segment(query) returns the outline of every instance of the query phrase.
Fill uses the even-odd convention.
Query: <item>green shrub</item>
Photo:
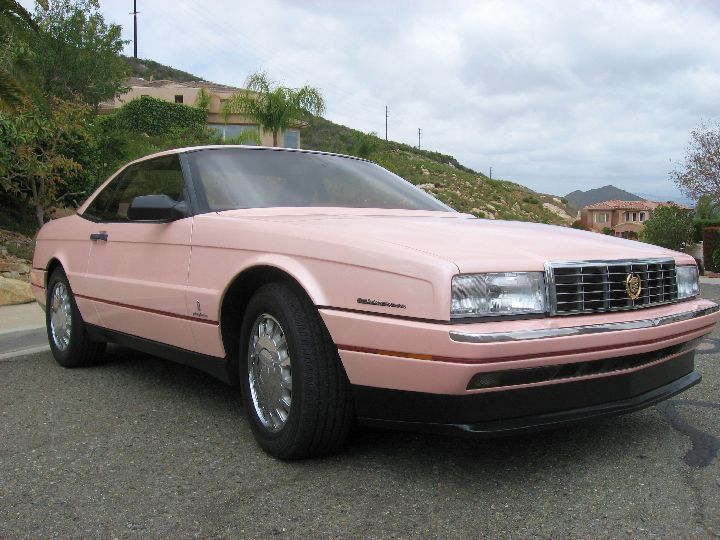
[[[578,219],[579,220],[574,221],[571,225],[572,228],[580,230],[588,230],[587,226],[584,224],[582,220]]]
[[[609,235],[614,236],[614,230],[610,227],[605,227],[602,229],[602,233],[606,235]]]
[[[693,222],[691,212],[674,204],[657,207],[653,212],[651,217],[644,227],[641,234],[643,241],[666,248],[679,251],[692,242],[693,232]]]
[[[712,265],[715,270],[720,269],[720,248],[718,248],[714,250],[712,258]]]
[[[703,230],[703,256],[707,270],[718,271],[720,267],[715,265],[714,258],[714,254],[717,249],[720,248],[720,227],[705,227]]]
[[[201,109],[146,96],[142,96],[124,105],[116,112],[103,121],[109,129],[137,133],[142,133],[152,136],[158,136],[169,135],[178,130],[190,130],[205,129],[207,118],[205,111]]]
[[[706,227],[714,226],[712,227],[720,226],[720,219],[696,219],[694,222],[694,228],[693,241],[697,243],[703,241],[703,229]]]

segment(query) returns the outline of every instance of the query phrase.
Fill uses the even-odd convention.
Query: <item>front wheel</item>
[[[51,351],[55,359],[61,366],[70,368],[87,366],[97,364],[102,360],[106,347],[105,343],[91,341],[88,335],[83,321],[74,299],[68,280],[62,269],[58,269],[53,272],[48,281],[46,311],[46,323],[49,343]]]
[[[340,361],[337,351],[315,307],[296,289],[284,283],[274,283],[260,287],[249,303],[243,321],[240,345],[240,367],[244,405],[255,437],[262,448],[272,456],[282,459],[298,459],[325,455],[336,451],[347,439],[354,417],[350,385]]]

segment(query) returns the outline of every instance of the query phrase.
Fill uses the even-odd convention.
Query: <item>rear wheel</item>
[[[298,459],[325,455],[336,451],[347,439],[354,417],[350,386],[334,345],[315,308],[302,293],[287,284],[275,283],[260,287],[249,303],[243,321],[240,345],[240,370],[244,404],[255,438],[263,449],[273,456],[282,459]]]
[[[51,275],[47,286],[46,322],[48,337],[51,351],[55,359],[61,366],[70,368],[87,366],[99,363],[104,355],[106,344],[102,342],[94,342],[90,340],[83,321],[74,299],[68,280],[62,269],[57,269]]]

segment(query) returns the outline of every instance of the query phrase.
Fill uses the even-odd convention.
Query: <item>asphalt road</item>
[[[118,348],[112,350],[108,364],[92,369],[64,370],[45,352],[0,360],[0,537],[302,537],[319,538],[458,537],[663,537],[718,537],[720,528],[720,332],[704,343],[697,362],[704,382],[671,401],[637,413],[550,432],[484,441],[467,441],[432,436],[362,429],[341,454],[315,462],[285,463],[270,459],[256,447],[234,391],[208,376],[185,367]],[[720,286],[704,286],[704,296],[720,299]]]

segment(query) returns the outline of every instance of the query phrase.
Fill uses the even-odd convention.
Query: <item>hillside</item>
[[[137,59],[133,57],[124,57],[129,67],[130,76],[135,77],[139,77],[148,80],[170,80],[180,82],[205,81],[204,79],[187,72],[170,67],[148,59]]]
[[[459,211],[473,213],[479,217],[561,224],[569,224],[573,219],[567,205],[558,197],[540,194],[513,182],[493,179],[463,166],[452,156],[414,148],[407,145],[362,134],[355,130],[331,122],[322,118],[316,118],[309,127],[302,131],[301,140],[303,148],[348,154],[358,155],[358,139],[364,140],[372,149],[369,158],[416,185]]]
[[[616,200],[633,201],[642,200],[644,198],[611,185],[607,185],[600,188],[591,189],[586,191],[577,190],[570,193],[565,196],[569,203],[573,208],[580,209],[585,206],[611,200]]]
[[[315,118],[311,126],[302,131],[301,142],[303,148],[347,154],[366,156],[425,190],[457,210],[492,219],[502,219],[561,224],[568,224],[572,222],[576,213],[561,198],[537,193],[516,183],[492,179],[462,165],[452,156],[415,148],[407,145],[370,136],[322,118]],[[127,57],[133,75],[147,79],[168,79],[180,82],[201,81],[201,77],[149,60],[142,60]],[[370,153],[358,151],[358,137],[373,149]]]

